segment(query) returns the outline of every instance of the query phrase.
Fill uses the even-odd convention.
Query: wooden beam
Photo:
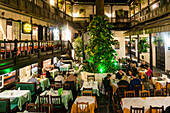
[[[129,45],[130,43],[130,60],[132,58],[131,51],[131,34],[129,37],[130,41]]]
[[[153,58],[152,51],[152,34],[150,32],[149,37],[150,49],[150,69],[153,70],[153,59],[152,56]]]

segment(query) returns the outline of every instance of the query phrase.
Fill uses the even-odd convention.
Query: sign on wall
[[[32,31],[32,27],[30,23],[23,22],[22,25],[22,33],[27,34],[31,34]]]

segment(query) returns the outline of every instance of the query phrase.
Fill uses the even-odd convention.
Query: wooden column
[[[94,16],[94,5],[92,5],[93,9],[93,18]]]
[[[152,51],[152,34],[150,32],[149,37],[150,49],[150,69],[153,70],[153,59],[152,56],[153,58]]]
[[[104,0],[96,0],[96,15],[99,16],[97,15],[102,16],[104,15]]]
[[[111,6],[111,24],[112,22],[112,11],[113,13],[112,4]]]
[[[64,1],[65,5],[65,15],[66,13],[66,0]]]
[[[131,51],[131,34],[129,37],[130,41],[129,45],[130,43],[130,60],[132,58]]]
[[[57,0],[57,9],[59,9],[59,0]]]
[[[73,18],[73,8],[74,4],[72,2],[71,4],[71,15]]]
[[[82,32],[82,36],[83,46],[83,62],[85,59],[85,54],[84,49],[85,51],[84,39],[84,30],[80,31]]]
[[[140,61],[140,57],[139,46],[138,49],[138,64]],[[140,39],[139,35],[137,35],[138,41],[136,42],[139,43]],[[137,45],[138,45],[139,44],[137,44]]]

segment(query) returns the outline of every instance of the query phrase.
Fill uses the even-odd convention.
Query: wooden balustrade
[[[11,58],[19,56],[25,56],[33,54],[39,54],[43,52],[47,52],[51,51],[53,54],[57,52],[60,52],[62,55],[63,50],[68,51],[70,51],[72,48],[72,46],[70,42],[68,41],[59,41],[61,40],[57,41],[21,41],[16,40],[12,41],[0,41],[0,60],[5,60],[3,59]]]

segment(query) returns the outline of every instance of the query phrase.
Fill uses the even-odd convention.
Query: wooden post
[[[96,0],[96,13],[97,17],[98,15],[103,16],[104,14],[104,0]]]
[[[83,62],[85,59],[85,51],[84,53],[85,48],[84,41],[84,31],[82,29],[82,35],[83,47]]]
[[[150,49],[150,69],[153,70],[153,59],[152,56],[153,58],[152,51],[152,34],[150,32],[149,37]]]
[[[130,46],[130,60],[132,58],[131,51],[131,35],[129,36],[130,40],[130,44],[129,42]]]
[[[113,22],[112,19],[112,11],[113,13],[112,4],[111,7],[111,24]]]
[[[138,64],[140,61],[140,57],[139,46],[138,47]],[[138,34],[137,36],[138,39],[137,44],[138,42],[137,46],[139,43],[140,39],[138,38],[140,38]]]

